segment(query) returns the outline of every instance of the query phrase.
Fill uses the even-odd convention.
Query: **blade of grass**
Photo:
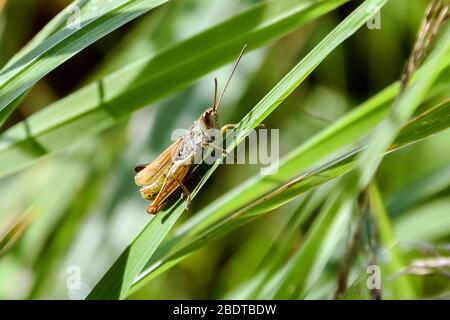
[[[11,250],[26,230],[34,220],[36,217],[35,211],[26,213],[11,224],[9,228],[0,234],[0,259]]]
[[[33,214],[38,217],[25,234],[20,244],[23,252],[27,252],[23,259],[30,265],[37,263],[38,259],[42,252],[47,250],[46,242],[50,240],[52,234],[58,225],[58,221],[62,218],[73,200],[80,191],[87,174],[87,168],[85,164],[89,159],[83,159],[83,157],[89,156],[88,150],[84,148],[75,156],[75,152],[68,154],[52,167],[53,169],[48,183],[33,203],[26,209],[26,214]],[[89,148],[94,147],[89,144]]]
[[[397,245],[397,241],[393,232],[389,216],[385,208],[383,200],[377,185],[374,183],[368,187],[371,210],[378,229],[383,248],[389,251],[388,277],[394,275],[402,270],[406,267],[399,249]],[[392,281],[384,281],[384,286],[390,288],[393,294],[392,298],[399,299],[412,299],[416,297],[413,285],[408,277],[409,276],[401,276]]]
[[[146,283],[190,255],[196,250],[208,244],[212,241],[261,216],[291,201],[300,195],[317,187],[324,183],[341,176],[347,173],[355,167],[355,159],[357,154],[355,151],[331,161],[320,167],[310,171],[265,195],[258,200],[249,202],[246,206],[226,219],[212,226],[206,231],[198,235],[188,238],[176,247],[169,241],[163,244],[149,261],[148,266],[133,285],[130,293],[136,291]],[[416,142],[437,133],[450,127],[450,117],[443,117],[447,120],[442,123],[442,110],[450,115],[450,103],[444,103],[433,108],[414,119],[401,129],[401,133],[403,137],[415,136]],[[399,141],[393,144],[392,152],[413,142],[409,139],[402,139],[403,143],[409,140],[408,144],[403,144]],[[416,126],[423,129],[419,132],[415,131]],[[257,298],[266,298],[263,294]],[[421,126],[428,123],[430,126]],[[304,217],[300,217],[303,222]]]
[[[334,29],[256,105],[253,109],[237,126],[240,130],[233,142],[226,150],[230,151],[249,134],[248,133],[275,109],[334,49],[354,33],[368,20],[372,17],[374,8],[379,8],[387,1],[383,0],[367,0]],[[123,298],[135,279],[142,270],[159,245],[173,226],[178,218],[185,209],[187,204],[183,203],[157,215],[144,229],[93,289],[88,298],[92,299]],[[218,162],[210,168],[192,194],[193,198],[220,163]],[[163,224],[162,219],[167,219]]]
[[[281,299],[294,299],[303,298],[319,277],[329,259],[333,254],[336,247],[345,232],[350,220],[351,214],[354,208],[352,204],[347,207],[339,207],[335,205],[336,201],[327,201],[312,225],[307,234],[301,247],[281,270],[275,274],[262,291],[258,298]],[[327,198],[333,200],[340,196],[335,192]]]
[[[318,190],[313,190],[305,195],[300,204],[294,211],[289,219],[281,231],[266,252],[264,257],[256,270],[255,274],[247,281],[231,292],[227,294],[227,299],[255,299],[264,285],[273,273],[280,268],[289,255],[295,238],[303,224],[320,205],[325,197],[333,186],[333,184],[327,184]]]
[[[0,176],[16,170],[42,156],[52,152],[60,150],[104,129],[111,127],[133,112],[186,86],[194,80],[234,59],[245,43],[249,49],[254,49],[293,30],[298,27],[332,10],[348,0],[278,0],[263,2],[235,16],[230,19],[151,57],[145,58],[84,87],[65,98],[60,100],[7,131],[0,138]]]
[[[450,196],[438,198],[404,212],[401,216],[394,220],[395,237],[401,242],[421,242],[430,243],[446,239],[450,234],[450,216],[448,213],[448,209],[450,206]]]
[[[6,67],[13,65],[17,61],[33,50],[47,38],[58,31],[64,27],[71,15],[73,15],[72,8],[79,8],[81,12],[88,2],[90,0],[76,0],[71,5],[67,7],[63,10],[56,16],[40,31],[34,37],[29,43],[10,59],[7,63],[3,68],[8,68]],[[17,97],[3,109],[0,113],[0,127],[12,113],[20,104],[28,92],[28,90]]]
[[[51,35],[45,34],[45,38],[31,50],[25,50],[24,54],[6,65],[0,72],[0,126],[6,119],[2,111],[12,102],[48,73],[67,60],[85,48],[121,26],[134,19],[155,7],[167,2],[169,0],[113,0],[98,6],[92,2],[88,2],[84,11],[79,13],[80,20],[77,26],[68,25]],[[60,27],[60,16],[58,16],[56,25]]]
[[[449,188],[450,186],[450,164],[445,164],[445,165],[405,185],[404,185],[396,192],[389,199],[387,207],[389,212],[394,216],[401,214],[405,211],[412,208],[421,203],[425,200]]]
[[[16,54],[12,57],[2,69],[7,67],[11,65],[23,57],[28,53],[33,50],[46,39],[58,31],[64,28],[67,23],[68,19],[73,15],[73,8],[77,8],[82,12],[89,1],[90,0],[75,0],[71,5],[65,8],[59,13],[37,33],[29,43],[24,47]]]

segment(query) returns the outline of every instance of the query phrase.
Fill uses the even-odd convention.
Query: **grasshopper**
[[[185,193],[187,197],[187,208],[189,208],[191,199],[191,195],[188,189],[185,185],[185,181],[194,166],[194,159],[201,153],[211,146],[218,148],[225,152],[227,152],[213,143],[214,139],[207,134],[212,129],[219,129],[218,116],[218,108],[239,63],[247,46],[244,46],[235,63],[232,71],[221,94],[217,100],[218,86],[217,78],[214,79],[214,97],[212,106],[206,110],[192,126],[188,129],[184,135],[175,141],[156,158],[153,162],[136,166],[135,183],[141,187],[140,192],[143,198],[152,202],[147,209],[148,214],[156,214],[166,203],[169,197],[179,188],[183,190],[182,197]],[[229,124],[222,127],[220,131],[222,135],[229,129],[235,127],[235,125]]]

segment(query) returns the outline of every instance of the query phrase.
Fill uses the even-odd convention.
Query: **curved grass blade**
[[[424,246],[431,243],[441,241],[445,242],[444,239],[447,239],[450,234],[450,216],[448,213],[448,209],[450,206],[450,196],[444,196],[429,201],[422,205],[418,205],[403,213],[399,218],[394,220],[394,225],[395,237],[402,243],[423,244]]]
[[[22,216],[17,219],[10,225],[8,229],[0,234],[0,259],[11,250],[27,229],[30,225],[36,218],[36,212],[27,212]]]
[[[29,43],[16,54],[11,58],[3,68],[5,68],[13,64],[20,59],[24,57],[24,55],[30,52],[31,50],[36,49],[36,47],[53,34],[62,29],[66,26],[68,21],[73,15],[73,9],[76,8],[82,12],[90,0],[75,0],[71,5],[66,7],[59,13],[37,33]]]
[[[196,79],[234,59],[245,43],[249,49],[254,49],[293,30],[306,23],[332,10],[348,0],[278,0],[263,2],[221,23],[152,57],[145,58],[84,87],[65,98],[60,100],[8,130],[0,138],[0,176],[16,170],[42,156],[70,146],[88,136],[113,126],[133,112],[186,86]]]
[[[395,217],[404,212],[415,207],[426,200],[450,187],[450,164],[446,164],[430,173],[424,175],[408,184],[402,186],[393,196],[389,198],[387,208],[391,215]]]
[[[389,215],[385,208],[383,199],[379,190],[375,183],[371,183],[368,189],[371,209],[372,214],[377,225],[379,232],[381,243],[384,249],[389,250],[389,254],[390,258],[387,267],[388,272],[383,272],[381,273],[387,277],[394,275],[403,270],[406,266],[400,251],[396,244],[397,241],[393,232]],[[383,282],[392,289],[387,291],[393,291],[393,298],[398,299],[411,299],[415,298],[415,293],[413,285],[407,276],[401,276],[394,279],[396,280]]]
[[[61,64],[91,44],[123,25],[155,7],[167,2],[169,0],[112,0],[98,6],[93,2],[88,2],[84,10],[78,13],[80,18],[75,25],[68,24],[62,29],[50,35],[32,49],[26,51],[4,67],[0,72],[0,114],[11,103],[44,76]],[[0,126],[5,121],[6,117],[1,117]],[[58,16],[57,26],[60,26],[60,16]]]
[[[295,238],[299,229],[304,222],[320,204],[329,190],[313,190],[307,193],[295,210],[291,214],[288,220],[278,234],[276,238],[267,249],[265,254],[254,273],[254,275],[244,282],[239,284],[238,287],[232,290],[225,295],[225,299],[239,300],[246,299],[254,299],[257,294],[272,273],[277,270],[288,256]],[[323,186],[329,188],[331,184]],[[138,288],[139,284],[135,286]]]
[[[233,142],[226,150],[230,151],[245,138],[247,134],[275,109],[334,49],[354,33],[368,20],[373,16],[373,9],[382,7],[386,0],[367,0],[331,32],[296,66],[269,92],[237,126],[240,130]],[[93,299],[123,298],[135,279],[142,270],[159,245],[166,236],[186,207],[185,202],[157,215],[142,231],[95,287],[88,298]],[[192,193],[193,198],[220,163],[216,162],[209,170]]]
[[[356,173],[355,181],[358,181],[358,188],[365,188],[369,183],[376,171],[382,159],[379,155],[384,153],[396,138],[400,127],[406,123],[420,104],[423,101],[441,72],[450,65],[450,26],[448,26],[435,48],[425,62],[423,66],[417,73],[418,80],[410,85],[395,103],[392,111],[382,124],[375,131],[369,143],[366,151],[362,153],[358,162],[359,169]]]
[[[8,68],[6,67],[13,65],[17,61],[33,50],[46,39],[56,32],[61,29],[66,25],[68,20],[73,13],[72,8],[79,8],[80,12],[85,7],[89,0],[76,0],[71,5],[67,7],[58,14],[39,32],[35,36],[32,40],[13,57],[7,63],[3,68]],[[5,107],[0,113],[0,127],[8,118],[21,102],[28,92],[28,91],[21,94]]]

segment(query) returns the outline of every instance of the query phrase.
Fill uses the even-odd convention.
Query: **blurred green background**
[[[65,150],[45,157],[22,170],[0,179],[0,234],[19,221],[24,228],[0,257],[0,299],[59,299],[82,298],[94,285],[151,218],[145,212],[146,202],[142,200],[133,179],[135,164],[150,161],[170,143],[171,129],[188,127],[211,102],[214,76],[223,84],[230,70],[230,64],[205,76],[186,89],[134,114],[116,126]],[[412,47],[427,1],[394,0],[388,3],[381,12],[381,29],[368,30],[365,26],[329,56],[265,123],[268,128],[280,128],[280,155],[286,154],[356,106],[398,79]],[[6,129],[84,85],[142,57],[156,52],[228,18],[259,0],[176,0],[159,7],[98,41],[52,72],[36,85],[6,123]],[[416,259],[450,255],[450,131],[444,132],[385,157],[377,176],[380,191],[387,207],[396,238],[394,245],[402,251],[405,267]],[[250,278],[298,204],[296,200],[217,240],[156,278],[130,296],[136,299],[205,299],[229,297]],[[312,48],[359,3],[353,1],[268,45],[245,55],[222,105],[220,123],[237,122]],[[71,2],[67,0],[0,0],[0,66],[4,64],[50,20]],[[220,167],[192,203],[186,218],[260,170],[254,165],[225,165]],[[399,277],[409,277],[419,298],[447,297],[450,291],[449,273],[432,271],[429,275],[391,275],[383,279],[383,298],[396,298],[390,286]],[[306,298],[332,298],[337,283],[337,274],[346,246],[345,238]],[[370,298],[365,286],[364,270],[368,262],[368,241],[364,233],[359,256],[354,263],[355,274],[350,283],[346,298]],[[66,288],[71,266],[80,266],[84,289],[77,295]],[[297,229],[291,251],[301,245],[303,236],[310,225],[309,221]],[[389,248],[379,251],[378,264],[389,263],[390,252]],[[319,193],[333,186],[332,181],[319,189]]]

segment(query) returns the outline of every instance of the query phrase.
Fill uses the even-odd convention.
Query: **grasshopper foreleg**
[[[236,128],[237,124],[228,124],[224,125],[221,129],[221,135],[223,136],[226,132],[228,130]],[[257,129],[261,129],[265,128],[265,126],[264,124],[260,124],[255,128]]]

